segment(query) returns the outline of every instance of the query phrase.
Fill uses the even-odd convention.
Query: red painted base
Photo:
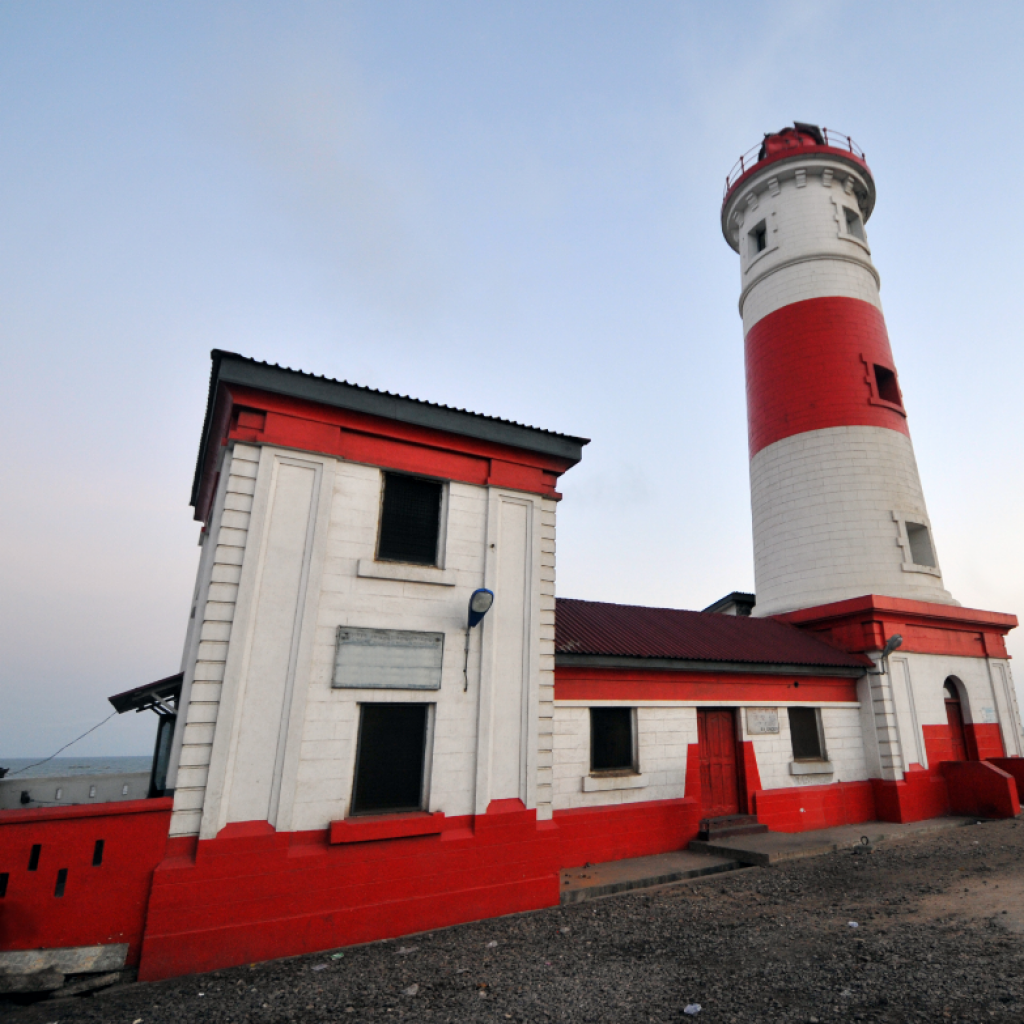
[[[691,746],[688,759],[687,798],[566,810],[542,823],[517,800],[495,801],[483,816],[451,818],[440,815],[391,816],[378,822],[335,823],[333,829],[279,834],[266,822],[235,823],[213,840],[164,839],[169,822],[170,800],[0,814],[0,870],[8,873],[8,892],[0,906],[0,949],[19,949],[129,942],[129,964],[138,963],[142,980],[153,980],[413,933],[558,904],[560,868],[683,850],[696,835],[702,815],[698,747]],[[773,831],[796,832],[879,819],[908,822],[951,812],[1007,817],[1019,811],[1016,779],[1024,782],[1024,759],[998,759],[999,763],[938,761],[944,738],[937,732],[927,738],[932,771],[913,766],[901,782],[870,781],[761,790],[752,745],[742,744],[740,764],[748,809]],[[53,893],[58,869],[69,868],[64,896]],[[91,866],[98,838],[104,839],[103,864]],[[36,871],[28,872],[32,845],[42,846]]]
[[[870,781],[806,786],[756,792],[754,796],[754,809],[759,823],[766,824],[770,830],[791,833],[858,823],[876,819],[875,799]]]

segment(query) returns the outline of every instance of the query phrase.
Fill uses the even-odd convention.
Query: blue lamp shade
[[[484,617],[491,607],[494,601],[494,592],[482,588],[477,590],[470,596],[468,622],[469,628],[475,627]]]

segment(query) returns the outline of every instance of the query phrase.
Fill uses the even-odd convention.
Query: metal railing
[[[726,177],[723,197],[742,175],[754,167],[759,161],[758,155],[764,143],[759,143],[740,156],[736,163]],[[831,148],[845,150],[862,160],[866,159],[864,151],[849,136],[836,131],[823,128],[822,133],[826,145]]]

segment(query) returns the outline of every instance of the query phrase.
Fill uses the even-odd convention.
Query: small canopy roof
[[[179,673],[111,696],[107,699],[119,714],[131,711],[139,712],[151,709],[160,714],[175,714],[182,685],[183,673]]]

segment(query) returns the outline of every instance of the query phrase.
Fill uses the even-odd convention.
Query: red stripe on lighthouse
[[[859,425],[884,427],[910,435],[901,403],[885,400],[884,371],[881,395],[876,367],[895,373],[885,322],[879,310],[866,301],[844,297],[824,297],[792,303],[764,317],[749,330],[745,342],[750,457],[774,442],[804,432],[841,426]]]

